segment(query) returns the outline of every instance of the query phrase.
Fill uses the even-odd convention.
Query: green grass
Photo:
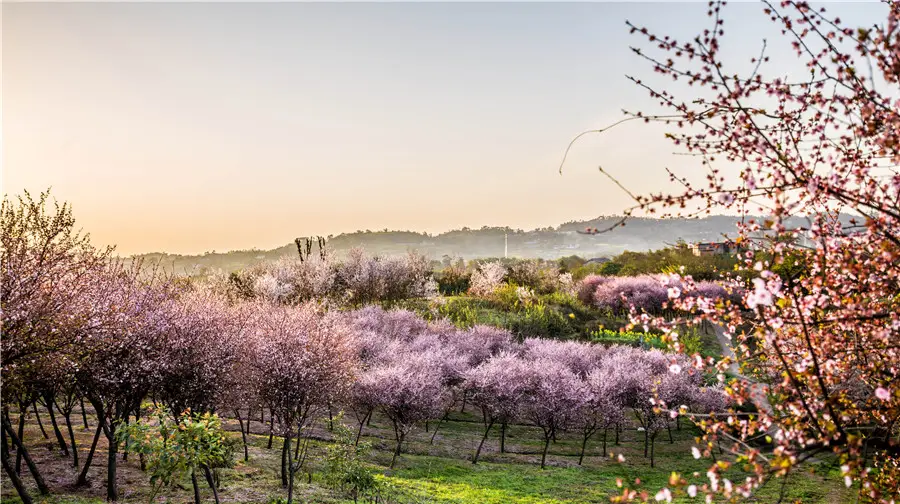
[[[642,482],[641,488],[652,490],[666,485],[669,472],[662,470],[649,471],[641,463],[621,464],[609,462],[602,466],[580,467],[553,467],[542,470],[538,466],[489,463],[480,463],[475,466],[465,461],[423,456],[407,456],[404,468],[385,478],[400,487],[407,489],[432,502],[463,504],[477,503],[492,504],[569,503],[609,502],[609,497],[617,492],[616,478],[632,483],[638,477]],[[812,503],[829,502],[832,492],[831,487],[814,479],[798,477],[791,481],[787,493],[788,499]],[[667,461],[668,469],[686,473],[706,470],[702,463]],[[764,503],[777,501],[778,487],[766,487],[752,501]],[[675,502],[701,502],[683,497]]]
[[[624,327],[628,323],[626,319],[614,316],[583,304],[572,296],[558,293],[535,296],[536,302],[532,307],[513,306],[509,299],[485,299],[464,295],[443,297],[440,304],[434,304],[424,300],[408,300],[391,304],[384,308],[401,308],[413,311],[429,319],[446,318],[458,326],[465,328],[477,324],[489,325],[508,329],[518,336],[538,336],[559,339],[573,339],[588,340],[590,333],[600,326],[615,330]]]
[[[687,426],[673,430],[673,444],[664,431],[656,442],[656,469],[643,456],[642,435],[631,426],[622,433],[619,445],[615,447],[613,433],[609,434],[607,450],[625,456],[623,464],[602,453],[599,434],[589,444],[583,467],[577,465],[581,439],[574,433],[562,434],[550,447],[546,470],[539,467],[542,442],[538,429],[525,425],[509,425],[505,453],[499,453],[499,429],[492,429],[477,466],[469,462],[484,428],[469,406],[467,413],[454,412],[440,427],[434,443],[429,443],[436,423],[431,421],[428,433],[421,427],[412,432],[394,469],[388,468],[394,443],[388,422],[378,414],[364,431],[364,439],[374,444],[368,462],[386,489],[387,499],[381,502],[402,503],[506,504],[607,502],[618,491],[617,478],[633,488],[635,479],[642,481],[639,488],[654,491],[665,485],[672,470],[701,483],[710,460],[694,460],[689,450],[697,431]],[[272,449],[266,449],[268,439],[264,425],[254,420],[254,434],[249,437],[250,460],[221,471],[223,487],[220,492],[223,502],[268,503],[287,496],[278,476],[281,442],[276,436]],[[32,420],[27,423],[26,438],[54,494],[34,501],[49,504],[92,504],[104,501],[104,453],[98,453],[91,474],[92,486],[78,490],[69,486],[75,474],[64,458],[45,448],[53,443],[44,440]],[[345,496],[325,485],[320,460],[330,433],[320,424],[311,430],[310,459],[297,479],[296,502],[349,503]],[[826,476],[799,473],[790,480],[786,490],[787,502],[826,503],[851,502],[835,472],[822,468]],[[147,503],[149,494],[148,476],[140,471],[134,456],[120,463],[119,482],[123,503]],[[165,490],[157,502],[190,502],[190,483],[186,480],[178,487]],[[762,489],[753,502],[776,502],[779,488],[774,486]],[[84,455],[91,431],[78,428],[76,434]],[[3,502],[20,502],[11,487],[3,481]],[[210,490],[202,488],[203,502],[213,502]],[[727,476],[736,481],[743,477],[740,472],[732,469]],[[237,438],[235,420],[226,423]],[[22,477],[31,486],[27,472]],[[352,414],[347,419],[354,429]]]

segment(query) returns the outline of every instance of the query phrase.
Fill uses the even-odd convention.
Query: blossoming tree
[[[667,137],[706,170],[704,179],[670,170],[674,191],[634,196],[635,204],[628,214],[639,211],[673,216],[722,208],[743,215],[736,240],[749,249],[741,253],[741,267],[752,286],[741,303],[713,302],[688,294],[691,286],[671,294],[674,306],[695,312],[691,320],[663,321],[641,314],[636,321],[668,328],[702,318],[717,323],[734,354],[716,362],[697,359],[696,366],[721,373],[730,367],[740,375],[725,388],[732,399],[758,409],[704,422],[707,441],[719,441],[748,464],[753,476],[735,484],[720,477],[728,462],[712,465],[705,484],[688,486],[691,493],[723,494],[735,498],[747,496],[770,479],[788,477],[813,458],[831,457],[839,462],[848,487],[855,485],[862,499],[890,503],[900,497],[900,380],[900,305],[900,174],[896,169],[900,155],[900,2],[883,3],[884,19],[874,26],[852,27],[823,9],[802,1],[764,2],[759,8],[782,32],[785,44],[774,49],[792,52],[804,70],[788,78],[770,74],[769,40],[744,61],[726,60],[722,49],[729,12],[723,1],[709,3],[710,27],[692,39],[678,39],[629,22],[629,26],[647,45],[633,49],[659,76],[631,80],[659,103],[660,111],[632,113],[625,119],[668,124]],[[689,483],[678,476],[660,497],[667,498]],[[622,498],[648,497],[635,490],[624,490]],[[788,262],[803,263],[803,269],[786,268]],[[677,333],[669,336],[677,348]]]

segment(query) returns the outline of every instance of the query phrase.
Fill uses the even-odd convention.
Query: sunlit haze
[[[634,122],[577,144],[562,176],[556,172],[565,146],[581,130],[603,126],[622,117],[622,109],[654,111],[655,105],[626,75],[653,79],[652,68],[628,49],[641,41],[627,32],[626,19],[687,38],[707,26],[706,3],[483,4],[148,4],[4,4],[2,15],[3,71],[3,193],[51,189],[56,198],[72,202],[78,222],[98,244],[117,244],[120,253],[163,251],[183,253],[282,246],[296,236],[388,228],[435,232],[466,226],[506,225],[528,229],[623,211],[629,198],[595,170],[600,164],[636,193],[666,188],[665,166],[691,167],[698,160],[674,155],[661,129]],[[727,52],[736,65],[747,65],[773,29],[758,4],[737,4],[726,7]],[[883,5],[827,4],[851,25],[870,24],[883,16]],[[792,53],[772,44],[770,73],[797,71]]]

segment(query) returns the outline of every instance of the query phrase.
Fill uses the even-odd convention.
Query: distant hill
[[[588,228],[606,229],[620,219],[616,215],[583,221],[567,222],[555,228],[551,227],[526,231],[501,227],[464,228],[434,235],[408,231],[360,231],[328,237],[327,246],[329,253],[339,256],[356,247],[361,247],[374,254],[393,255],[415,250],[435,260],[441,260],[445,255],[468,259],[504,256],[504,234],[508,235],[508,252],[510,257],[552,259],[572,255],[588,258],[616,255],[624,251],[641,251],[662,248],[675,243],[679,238],[689,242],[718,240],[727,235],[734,236],[738,218],[731,216],[713,216],[695,219],[629,218],[626,225],[598,235],[584,235],[576,232]],[[196,255],[179,255],[160,253],[143,254],[134,257],[158,264],[177,273],[200,274],[213,270],[234,271],[259,262],[297,254],[295,244],[290,244],[271,250],[248,250]],[[806,224],[799,221],[793,225]]]

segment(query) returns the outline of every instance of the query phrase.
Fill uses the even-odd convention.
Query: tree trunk
[[[295,464],[289,460],[288,462],[289,466],[288,469],[289,473],[288,492],[287,504],[292,504],[293,493],[295,470]],[[299,446],[299,438],[297,443]]]
[[[2,436],[2,439],[0,439],[0,457],[8,460],[10,458],[9,445],[10,442],[8,436],[5,431],[5,429],[0,429],[0,436]]]
[[[300,447],[301,431],[302,427],[298,427],[297,434],[298,434],[298,438],[297,440],[293,458],[294,461],[298,460],[300,451]]]
[[[551,435],[545,435],[545,442],[541,460],[541,469],[545,469],[545,463],[552,435],[552,432]]]
[[[117,460],[118,444],[115,439],[115,424],[111,421],[107,431],[108,445],[107,478],[107,501],[118,501],[117,480],[116,474],[117,470]]]
[[[247,439],[247,435],[244,429],[244,424],[238,409],[235,409],[234,412],[238,420],[241,431],[243,445],[244,455],[244,459],[245,463],[249,459],[248,452]],[[248,415],[247,429],[249,430],[250,417],[249,416],[249,410]]]
[[[208,466],[204,465],[203,468],[207,482],[213,492],[214,498],[216,504],[220,504],[217,488],[217,486],[214,480],[211,472]],[[249,416],[248,421],[249,423]]]
[[[591,434],[586,431],[585,431],[581,448],[578,465],[582,465],[584,456],[585,455],[586,447],[588,440]]]
[[[194,499],[194,504],[200,504],[201,502],[200,498],[199,487],[196,475],[196,469],[191,469],[191,480],[193,489]]]
[[[620,436],[619,438],[620,432],[620,426],[617,422],[615,425],[615,443],[614,441],[615,446],[619,446],[620,442]]]
[[[86,412],[83,397],[79,397],[80,407],[84,428],[86,431],[89,427],[86,414]]]
[[[37,409],[37,401],[32,403],[34,413],[41,432],[44,439],[48,439],[49,438],[44,427]]]
[[[24,451],[19,446],[24,444],[24,436],[25,416],[25,412],[21,411],[20,412],[18,424],[18,438],[21,443],[14,443],[16,446],[16,450],[17,454],[16,459],[15,470],[17,474],[21,474],[21,464],[23,455],[22,452]]]
[[[54,403],[53,397],[48,394],[45,394],[44,399],[45,399],[46,407],[49,413],[54,433],[61,450],[65,456],[69,457],[69,451],[63,435],[60,429],[59,429],[53,409]]]
[[[372,415],[372,410],[370,409],[364,416],[360,422],[359,423],[359,427],[355,442],[355,445],[358,446],[361,436],[363,429],[364,424],[365,424],[368,417]]]
[[[644,434],[644,457],[646,458],[648,455],[649,435],[649,431],[645,427]]]
[[[49,489],[44,480],[23,444],[21,439],[17,436],[10,425],[8,416],[4,415],[2,419],[2,424],[8,435],[17,449],[17,456],[21,455],[25,462],[39,490],[42,495],[49,495]]]
[[[10,481],[13,485],[23,504],[32,504],[33,502],[24,485],[18,475],[14,470],[9,460],[9,448],[7,442],[7,436],[4,430],[1,441],[2,445],[0,448],[3,469]]]
[[[671,427],[670,423],[667,421],[666,425],[668,433],[669,440],[670,444],[673,444],[674,442]]]
[[[505,453],[505,441],[507,426],[507,422],[504,420],[501,424],[500,447],[500,453]]]
[[[269,438],[268,440],[267,449],[271,449],[273,444],[274,428],[274,415],[273,415],[271,416],[270,417]]]
[[[607,437],[608,427],[604,427],[604,429],[602,441],[602,445],[603,457],[607,457]]]
[[[63,412],[63,413],[67,428],[69,434],[73,458],[73,467],[77,468],[79,467],[77,447],[73,429],[70,421],[71,411]]]
[[[76,482],[76,486],[82,486],[87,484],[87,475],[91,465],[92,461],[100,435],[103,430],[103,424],[102,419],[98,419],[98,423],[94,437],[83,468]]]
[[[488,436],[490,430],[494,422],[492,419],[487,425],[483,436],[479,444],[472,461],[473,465],[477,463],[483,446]]]
[[[435,427],[434,431],[430,439],[430,444],[433,444],[435,438],[440,426],[447,417],[449,413],[449,408],[441,418],[438,423]]]
[[[135,406],[133,414],[135,422],[140,422],[141,416],[141,411],[140,402],[137,402],[139,403]]]
[[[127,438],[123,446],[123,458],[122,456],[123,461],[127,461],[128,459],[130,442]],[[126,414],[124,419],[124,423],[127,429],[129,423],[130,414]]]
[[[650,446],[650,456],[651,468],[655,468],[655,442],[656,434],[655,434],[651,437]]]
[[[287,465],[289,459],[290,453],[289,439],[288,436],[285,436],[283,442],[282,450],[281,471],[281,479],[283,488],[288,486],[287,474],[288,470]]]
[[[393,469],[396,461],[401,452],[402,443],[406,435],[400,433],[399,429],[395,425],[395,429],[397,441],[397,445],[395,450],[389,468]]]

